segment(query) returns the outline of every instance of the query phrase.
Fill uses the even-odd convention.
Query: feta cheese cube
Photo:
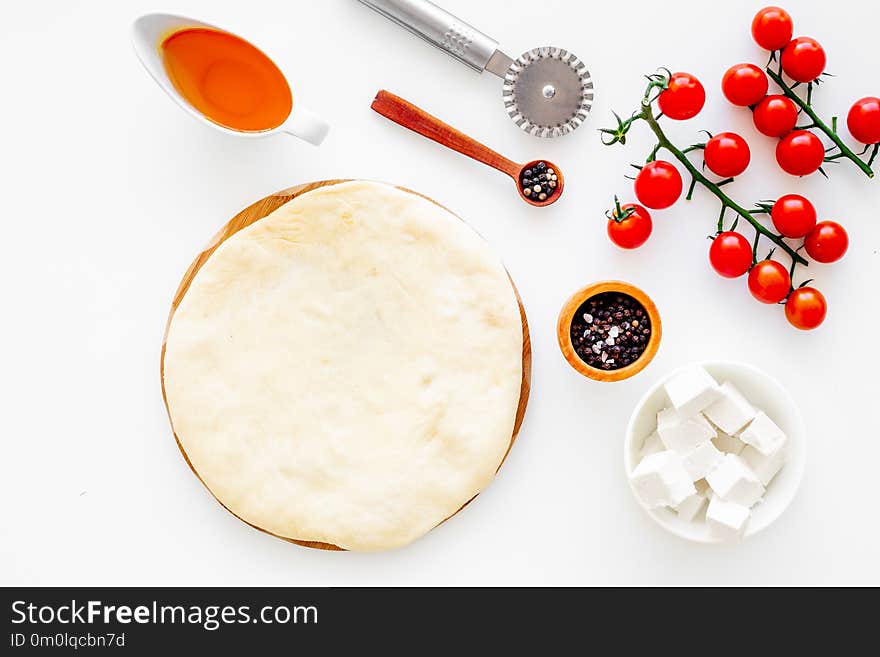
[[[759,412],[754,419],[739,435],[741,440],[766,456],[774,455],[786,442],[787,438],[783,431],[763,412]]]
[[[743,429],[755,417],[758,412],[731,382],[724,382],[720,387],[721,396],[702,412],[716,427],[728,434],[734,434]]]
[[[717,400],[721,395],[720,389],[716,381],[700,366],[696,365],[687,367],[676,374],[665,384],[665,390],[676,411],[683,417],[695,415]]]
[[[682,459],[684,466],[694,481],[703,479],[719,462],[723,458],[724,454],[715,447],[711,440],[708,440],[691,451],[682,454]]]
[[[726,539],[741,538],[750,515],[749,508],[732,501],[727,501],[713,494],[706,512],[706,521],[713,534]]]
[[[764,486],[767,486],[770,482],[781,469],[785,462],[786,458],[786,450],[783,448],[778,450],[773,454],[769,456],[764,455],[749,444],[742,450],[741,457],[755,473]]]
[[[722,431],[719,431],[717,437],[712,440],[713,444],[721,451],[725,453],[740,454],[746,445],[737,437],[728,435]]]
[[[707,498],[698,492],[688,497],[674,508],[680,518],[686,521],[693,521],[703,509],[707,502]]]
[[[630,479],[641,500],[650,508],[654,508],[662,506],[676,506],[689,496],[697,492],[689,475],[685,469],[680,456],[675,451],[663,451],[648,456],[640,462],[630,475]]]
[[[660,452],[665,450],[665,447],[660,439],[659,434],[655,431],[645,439],[639,455],[640,460],[652,454]]]
[[[757,476],[740,456],[727,453],[707,475],[706,479],[715,494],[726,501],[734,502],[748,508],[757,502],[762,496],[765,490],[763,485]]]
[[[690,417],[683,417],[673,409],[665,409],[658,413],[658,424],[657,431],[663,444],[668,448],[684,452],[689,451],[706,442],[716,436],[716,431],[704,417],[698,414]]]

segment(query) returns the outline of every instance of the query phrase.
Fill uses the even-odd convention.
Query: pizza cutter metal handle
[[[364,4],[393,21],[477,71],[481,72],[487,69],[502,77],[512,60],[498,50],[498,42],[428,0],[359,0]]]

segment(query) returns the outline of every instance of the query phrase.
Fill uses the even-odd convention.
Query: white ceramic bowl
[[[753,405],[762,410],[786,433],[788,455],[785,465],[768,486],[763,501],[754,507],[743,537],[752,536],[770,525],[784,512],[796,495],[803,475],[805,463],[805,428],[802,417],[794,401],[780,383],[760,369],[744,363],[727,361],[706,361],[699,363],[720,383],[730,380]],[[624,462],[627,479],[637,463],[644,439],[656,428],[656,413],[671,404],[663,386],[678,370],[656,382],[640,400],[632,414],[626,432],[624,448]],[[690,522],[679,519],[674,510],[664,507],[649,510],[633,489],[634,497],[654,521],[673,534],[689,540],[705,543],[719,543],[724,540],[712,534],[706,523],[700,520]]]

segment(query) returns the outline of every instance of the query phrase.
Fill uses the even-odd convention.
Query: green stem
[[[809,104],[802,99],[787,85],[779,73],[768,68],[767,73],[782,90],[785,96],[789,98],[797,104],[803,112],[807,114],[815,125],[818,128],[837,146],[847,159],[851,160],[855,164],[870,178],[875,177],[872,169],[851,150],[847,147],[836,133],[823,122]]]
[[[671,143],[652,114],[650,104],[643,103],[641,112],[639,116],[646,121],[656,137],[660,146],[672,154],[688,171],[694,180],[708,189],[726,207],[731,209],[745,219],[760,233],[782,248],[793,260],[806,266],[808,262],[793,249],[778,235],[770,231],[752,216],[750,212],[735,202],[722,191],[719,186],[708,179],[700,172],[683,152]]]
[[[870,167],[877,155],[880,150],[880,142],[876,143],[874,146],[868,162],[868,166]]]

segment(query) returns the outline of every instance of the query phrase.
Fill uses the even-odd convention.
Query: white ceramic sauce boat
[[[135,52],[143,65],[162,89],[183,109],[198,120],[224,133],[238,137],[257,138],[282,133],[293,135],[318,146],[329,132],[329,124],[321,118],[295,101],[290,114],[282,124],[272,129],[261,131],[241,131],[225,127],[212,121],[192,106],[186,99],[182,97],[168,77],[159,51],[162,41],[175,32],[183,29],[197,27],[214,29],[233,34],[227,30],[194,19],[168,14],[155,13],[141,16],[132,25],[131,35]]]

